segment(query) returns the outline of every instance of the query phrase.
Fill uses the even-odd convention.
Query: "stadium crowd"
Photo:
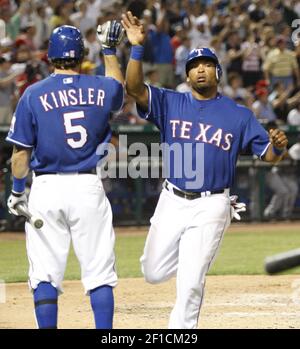
[[[47,58],[47,41],[51,32],[55,27],[65,24],[73,25],[79,28],[84,36],[87,54],[81,70],[87,74],[105,74],[101,54],[101,48],[96,36],[97,25],[111,19],[120,19],[121,14],[128,8],[138,17],[142,19],[148,32],[148,38],[145,44],[144,70],[147,81],[154,85],[172,88],[182,91],[190,89],[185,80],[185,60],[190,49],[205,46],[214,48],[223,66],[224,74],[220,87],[221,92],[250,107],[261,121],[272,121],[300,126],[300,35],[292,35],[296,28],[292,22],[300,17],[300,2],[293,0],[256,0],[252,1],[202,0],[159,0],[135,0],[131,1],[121,0],[0,0],[0,125],[9,125],[16,102],[27,86],[47,76],[51,71]],[[114,116],[114,122],[142,122],[137,118],[134,103],[127,97],[123,112]],[[125,39],[117,51],[124,71],[129,55],[129,46]]]
[[[16,103],[27,86],[49,75],[52,71],[47,58],[48,37],[54,28],[63,24],[74,25],[81,30],[85,42],[86,54],[82,67],[82,73],[104,75],[105,71],[100,46],[96,33],[97,26],[111,19],[120,19],[121,14],[128,10],[142,20],[148,33],[146,42],[143,67],[146,81],[152,85],[171,88],[181,92],[189,91],[185,73],[185,61],[190,49],[206,46],[215,50],[223,68],[223,76],[220,85],[220,92],[249,107],[262,123],[284,124],[300,126],[300,29],[300,0],[241,0],[237,1],[221,0],[131,0],[0,0],[0,126],[9,126]],[[138,118],[134,101],[127,96],[122,111],[112,116],[112,123],[121,124],[125,123],[140,124],[147,122]],[[130,46],[125,38],[117,52],[123,71],[125,72]]]

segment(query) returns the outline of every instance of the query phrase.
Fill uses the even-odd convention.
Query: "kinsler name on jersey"
[[[172,128],[172,138],[188,139],[188,140],[192,138],[191,133],[192,129],[196,124],[197,130],[197,135],[193,140],[211,144],[221,148],[226,151],[230,150],[231,146],[231,142],[234,135],[230,133],[226,133],[220,128],[216,128],[211,125],[207,125],[202,123],[195,123],[186,121],[176,120],[169,120]]]
[[[39,96],[40,101],[45,111],[47,112],[55,108],[59,108],[68,106],[83,105],[94,105],[103,106],[105,95],[105,91],[101,89],[88,88],[86,89],[78,88],[80,89],[71,89],[59,90],[55,91]]]

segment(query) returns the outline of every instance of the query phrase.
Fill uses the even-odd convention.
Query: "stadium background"
[[[144,20],[149,33],[145,48],[144,70],[146,81],[154,85],[186,91],[184,62],[190,47],[209,46],[214,48],[222,64],[224,75],[220,88],[221,92],[252,109],[261,123],[267,128],[274,124],[288,133],[289,147],[300,141],[300,42],[297,38],[297,29],[300,25],[300,2],[271,0],[241,1],[114,1],[100,0],[74,1],[68,0],[28,1],[0,0],[0,231],[0,282],[7,283],[7,301],[0,305],[0,328],[34,327],[31,314],[31,298],[24,283],[27,277],[27,265],[24,237],[24,220],[7,215],[6,199],[10,191],[10,145],[4,141],[15,105],[27,86],[49,75],[51,69],[46,58],[47,40],[52,29],[58,25],[69,24],[79,27],[83,32],[88,53],[81,70],[87,74],[104,74],[101,52],[94,28],[110,19],[120,19],[120,14],[128,9]],[[226,236],[219,256],[208,278],[208,298],[204,306],[202,327],[286,328],[299,326],[299,288],[294,282],[299,269],[291,270],[291,274],[271,278],[264,275],[263,262],[264,256],[299,247],[300,196],[298,188],[292,212],[286,218],[283,205],[271,216],[263,214],[274,193],[268,185],[271,167],[246,153],[240,157],[235,185],[231,191],[249,206],[241,224],[233,224]],[[138,259],[141,254],[146,232],[160,192],[162,179],[110,179],[104,184],[112,206],[117,235],[116,253],[120,285],[117,289],[116,327],[166,327],[167,317],[174,299],[174,280],[157,288],[145,284],[141,278]],[[121,113],[110,116],[116,143],[120,134],[128,135],[128,143],[142,142],[148,145],[159,140],[158,131],[151,125],[138,118],[133,101],[127,96]],[[87,303],[82,303],[81,289],[78,281],[66,282],[62,322],[65,327],[91,327],[91,321]],[[279,167],[279,176],[299,184],[299,162],[286,158]],[[71,251],[65,280],[78,280],[81,272]],[[117,50],[123,71],[129,58],[129,46],[126,39]],[[284,188],[284,195],[292,190]],[[278,52],[282,44],[285,51]]]

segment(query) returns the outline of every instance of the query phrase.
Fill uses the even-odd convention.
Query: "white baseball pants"
[[[141,259],[142,268],[146,281],[155,284],[166,280],[177,274],[177,292],[175,305],[171,313],[169,324],[169,329],[192,329],[197,328],[199,314],[204,295],[205,277],[219,248],[224,233],[230,223],[230,201],[228,188],[224,193],[191,200],[181,198],[164,188],[161,194],[154,214],[151,220],[151,226],[146,241],[143,255]]]
[[[111,207],[103,189],[102,182],[95,174],[51,174],[49,175],[42,175],[34,178],[29,199],[29,209],[31,213],[43,219],[45,225],[40,229],[35,229],[29,223],[25,224],[27,252],[29,263],[29,283],[31,288],[35,289],[41,281],[50,282],[61,293],[64,274],[71,240],[81,267],[81,277],[86,293],[95,288],[104,285],[117,286],[117,276],[115,270],[115,264],[114,247],[115,237],[112,225],[112,216]]]

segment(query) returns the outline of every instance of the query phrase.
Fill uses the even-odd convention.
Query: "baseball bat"
[[[42,228],[44,223],[43,220],[35,217],[29,212],[27,205],[23,203],[18,203],[15,208],[19,215],[24,216],[31,225],[32,225],[37,229],[38,229]]]
[[[300,249],[294,249],[296,250],[292,250],[267,257],[265,260],[265,271],[270,275],[278,273],[292,268],[300,266]]]

